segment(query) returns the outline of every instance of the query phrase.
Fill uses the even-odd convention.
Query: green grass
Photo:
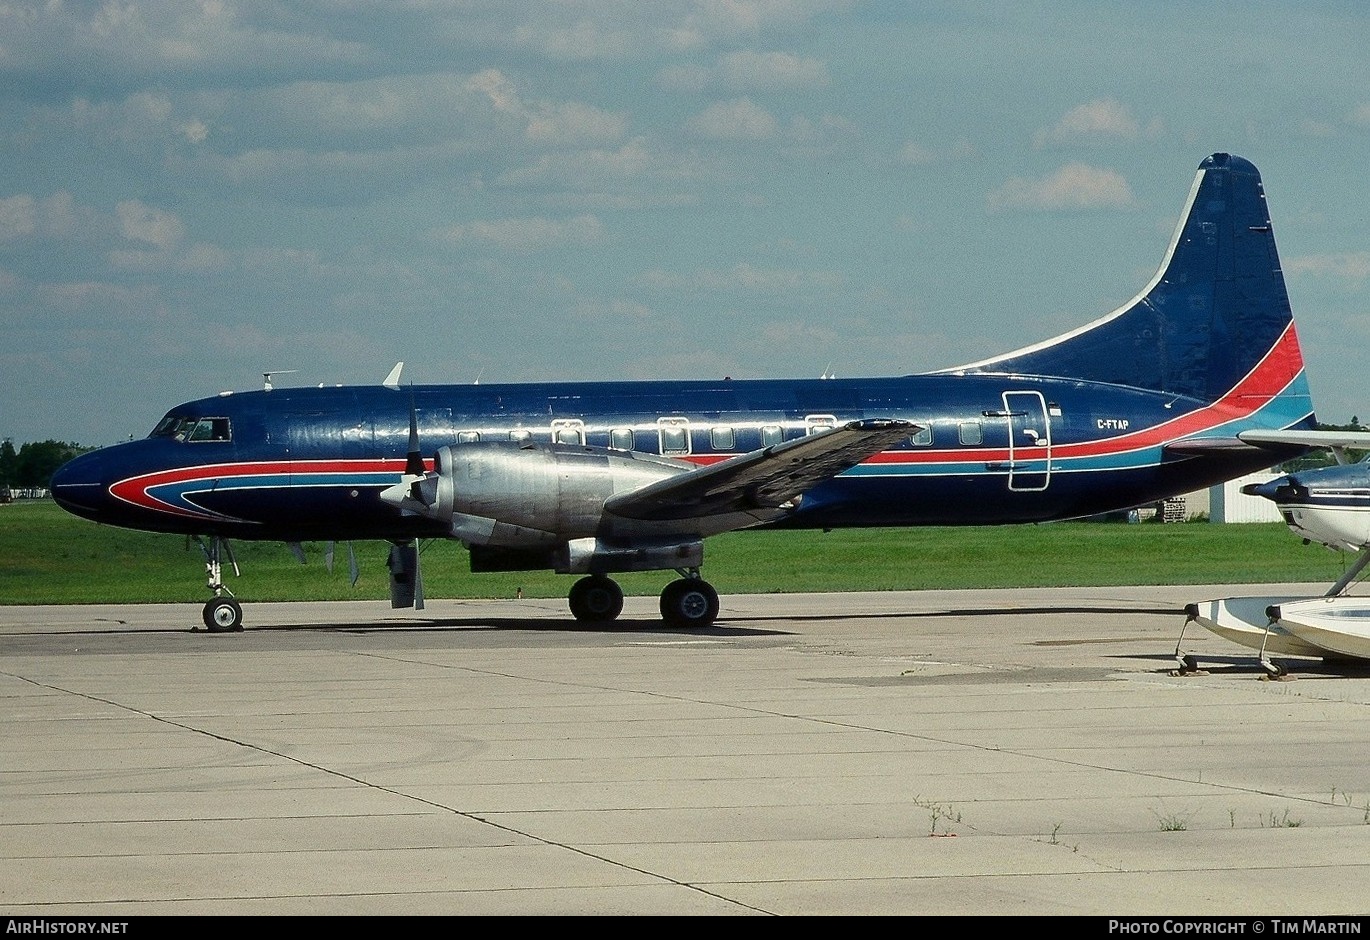
[[[1204,522],[1131,524],[1082,522],[1026,526],[732,533],[706,541],[706,575],[722,594],[991,587],[1334,582],[1351,558],[1318,546],[1304,546],[1282,523],[1219,525]],[[198,602],[207,598],[200,550],[184,538],[104,527],[69,515],[48,500],[0,506],[0,604]],[[386,542],[355,543],[362,578],[354,589],[348,582],[346,544],[337,545],[334,571],[325,570],[323,543],[306,543],[308,565],[302,566],[282,543],[234,542],[233,546],[243,577],[225,576],[230,589],[243,600],[387,599]],[[435,541],[424,545],[422,573],[427,598],[511,597],[520,588],[526,597],[563,597],[574,578],[545,572],[471,574],[461,545]],[[663,571],[616,575],[627,594],[655,595],[672,575]]]

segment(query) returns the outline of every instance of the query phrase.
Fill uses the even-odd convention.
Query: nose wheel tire
[[[693,629],[708,627],[715,621],[719,611],[719,598],[715,589],[704,580],[696,578],[682,578],[668,584],[661,594],[660,606],[663,619],[669,626]]]
[[[618,584],[610,578],[599,576],[590,576],[581,579],[574,584],[568,598],[571,611],[576,619],[583,622],[607,622],[615,620],[623,609],[623,593]]]
[[[242,630],[242,612],[241,605],[235,600],[231,598],[215,598],[205,605],[202,616],[205,625],[210,632],[236,632]]]

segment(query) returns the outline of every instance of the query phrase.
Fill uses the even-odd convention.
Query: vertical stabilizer
[[[1253,163],[1234,155],[1215,153],[1201,162],[1184,213],[1158,272],[1136,298],[1104,317],[1070,333],[1004,355],[944,371],[1049,375],[1112,383],[1215,402],[1231,392],[1269,358],[1279,359],[1281,372],[1295,379],[1278,391],[1286,411],[1294,404],[1289,398],[1308,395],[1292,316],[1260,175]],[[1312,415],[1310,404],[1299,416]]]

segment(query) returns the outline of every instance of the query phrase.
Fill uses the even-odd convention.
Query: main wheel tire
[[[589,576],[579,580],[573,585],[568,598],[570,608],[573,615],[579,622],[609,622],[615,620],[621,613],[623,606],[623,593],[618,584],[610,578],[599,576]]]
[[[236,600],[229,598],[215,598],[206,604],[203,611],[203,620],[209,632],[236,632],[242,630],[242,611],[241,606]]]
[[[719,613],[719,598],[715,589],[707,582],[697,578],[684,578],[669,583],[661,594],[660,607],[663,619],[669,626],[692,629],[697,629],[711,626]]]

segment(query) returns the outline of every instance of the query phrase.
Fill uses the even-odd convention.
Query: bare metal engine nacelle
[[[634,491],[653,482],[691,470],[689,465],[649,455],[575,445],[503,442],[483,442],[442,447],[436,454],[435,470],[420,486],[426,496],[422,515],[449,523],[451,536],[469,544],[516,548],[549,546],[605,534],[604,502],[615,494]]]

